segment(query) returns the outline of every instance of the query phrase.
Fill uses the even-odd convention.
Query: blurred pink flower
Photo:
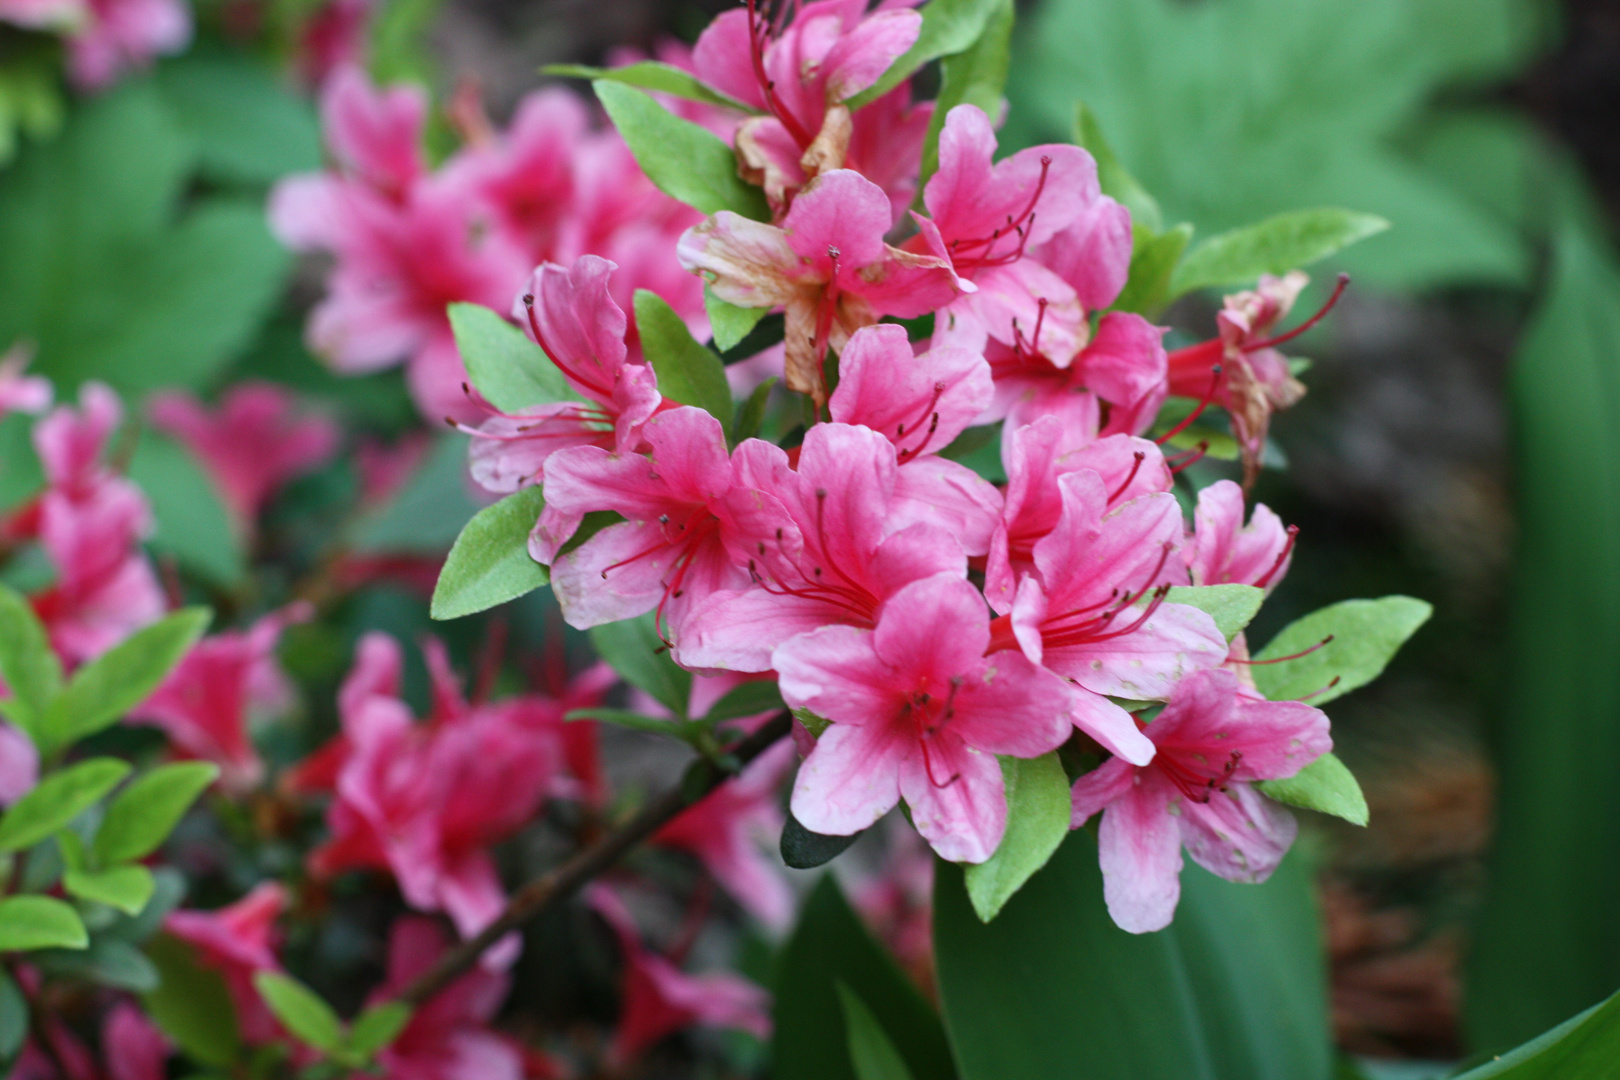
[[[75,83],[83,89],[103,89],[128,71],[147,67],[157,56],[174,54],[184,49],[193,36],[190,10],[184,0],[84,0],[85,19],[69,33],[67,42],[70,73]]]
[[[29,737],[12,725],[0,720],[0,807],[9,805],[32,789],[38,783],[39,761],[37,749]]]
[[[42,1025],[50,1046],[50,1053],[43,1052],[35,1038],[25,1046],[10,1076],[10,1080],[165,1080],[171,1050],[167,1039],[134,1003],[121,999],[108,1010],[101,1022],[100,1056],[105,1068],[98,1068],[97,1056],[55,1015],[43,1017]]]
[[[31,348],[19,343],[0,357],[0,418],[11,412],[38,414],[49,408],[53,398],[53,388],[49,380],[41,376],[26,376],[24,372],[31,358]]]
[[[243,1038],[252,1045],[276,1040],[282,1034],[280,1025],[253,986],[252,978],[257,972],[281,970],[275,951],[280,939],[274,924],[287,905],[285,889],[276,882],[263,882],[237,902],[214,911],[181,910],[168,915],[163,926],[168,933],[196,948],[199,962],[221,974],[231,996]]]

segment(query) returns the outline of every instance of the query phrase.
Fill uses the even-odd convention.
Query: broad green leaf
[[[1055,751],[1034,759],[1000,758],[1008,806],[1007,830],[992,857],[984,863],[966,866],[963,878],[976,915],[986,923],[995,918],[1016,892],[1048,861],[1070,832],[1071,804],[1069,781]]]
[[[18,952],[47,948],[83,949],[88,943],[88,934],[76,911],[63,901],[44,896],[26,895],[0,899],[0,952]]]
[[[1002,0],[931,0],[922,9],[922,21],[918,37],[908,51],[897,58],[875,84],[850,98],[848,104],[854,109],[880,97],[910,77],[925,64],[933,60],[963,52],[977,43]]]
[[[943,1029],[936,1014],[884,950],[871,937],[844,898],[831,874],[822,878],[802,907],[799,921],[778,962],[774,1004],[775,1025],[771,1056],[774,1080],[859,1080],[850,1061],[838,983],[857,993],[883,1031],[887,1032],[915,1080],[953,1080],[956,1074]]]
[[[1078,830],[1008,904],[1001,916],[987,925],[973,911],[956,865],[936,863],[934,930],[941,1000],[962,1080],[1043,1080],[1071,1076],[1094,1080],[1327,1080],[1333,1069],[1320,932],[1307,870],[1296,852],[1265,885],[1227,884],[1190,863],[1182,876],[1182,895],[1174,924],[1162,932],[1132,936],[1114,926],[1104,906],[1097,848],[1088,831]]]
[[[657,375],[659,391],[668,399],[703,409],[719,421],[723,430],[730,430],[733,416],[733,401],[720,356],[694,339],[682,319],[664,300],[648,290],[638,289],[633,296],[636,323],[645,356]]]
[[[598,721],[649,733],[685,738],[689,730],[685,722],[667,717],[650,716],[628,710],[603,707],[589,707],[569,711],[564,718],[568,722],[587,720]]]
[[[387,1001],[363,1011],[353,1023],[348,1042],[348,1050],[364,1060],[368,1060],[395,1040],[410,1021],[412,1014],[411,1006],[399,1001]]]
[[[1207,586],[1173,586],[1166,596],[1166,602],[1185,604],[1206,612],[1213,617],[1219,629],[1229,642],[1250,623],[1259,610],[1265,598],[1264,590],[1254,586],[1238,584],[1224,584]]]
[[[185,881],[182,875],[171,867],[159,867],[153,873],[155,887],[152,897],[142,911],[134,916],[118,915],[104,927],[97,930],[99,936],[116,938],[134,945],[144,945],[158,930],[164,918],[179,906],[185,892]]]
[[[155,965],[135,946],[123,940],[97,932],[84,949],[53,949],[34,954],[30,959],[50,974],[96,984],[135,993],[146,993],[159,986],[160,976]]]
[[[431,603],[431,615],[436,620],[454,619],[492,608],[548,584],[548,570],[529,555],[528,538],[544,505],[543,493],[537,485],[521,489],[481,511],[470,520],[455,541],[437,580]]]
[[[746,308],[724,301],[714,294],[711,288],[705,285],[704,296],[706,312],[709,318],[715,346],[721,353],[726,353],[741,343],[768,312],[769,308]]]
[[[99,864],[105,865],[143,858],[158,848],[167,838],[193,803],[219,775],[218,767],[208,762],[180,762],[157,767],[135,779],[112,799],[92,844],[92,851]]]
[[[98,871],[70,870],[65,873],[62,884],[68,893],[81,899],[102,903],[118,909],[130,915],[138,914],[152,897],[155,885],[151,871],[142,865],[121,865]]]
[[[733,442],[738,443],[758,436],[763,422],[770,395],[778,380],[777,376],[770,376],[756,387],[738,410],[734,421]]]
[[[687,718],[692,688],[692,675],[675,664],[654,625],[654,616],[647,616],[591,627],[589,634],[593,646],[601,658],[629,683],[645,691],[681,719]]]
[[[938,140],[949,111],[961,104],[975,105],[994,120],[1001,114],[1002,97],[1011,63],[1011,45],[1015,16],[1013,0],[998,0],[991,8],[990,14],[977,40],[969,47],[944,59],[941,65],[941,84],[923,147],[917,200],[920,207],[923,188],[938,168]]]
[[[8,1062],[19,1052],[28,1033],[29,1013],[27,1002],[12,976],[6,971],[0,969],[0,1062]]]
[[[127,471],[150,500],[156,527],[150,542],[156,551],[173,555],[190,570],[196,571],[216,584],[228,586],[238,583],[246,570],[241,538],[222,502],[220,490],[189,451],[152,429],[142,430]]]
[[[1259,691],[1273,701],[1306,699],[1319,706],[1376,679],[1401,646],[1429,618],[1433,607],[1424,601],[1402,596],[1392,596],[1374,600],[1350,600],[1323,608],[1290,624],[1253,657],[1258,662],[1250,668]]]
[[[1488,1063],[1455,1076],[1454,1080],[1570,1080],[1589,1077],[1594,1080],[1611,1075],[1616,1062],[1620,1060],[1620,992],[1597,1005]]]
[[[1330,751],[1291,778],[1263,781],[1257,785],[1265,795],[1279,802],[1336,816],[1357,825],[1366,826],[1369,819],[1369,809],[1358,782],[1350,770]]]
[[[756,110],[703,83],[692,73],[659,61],[641,61],[617,67],[604,68],[575,64],[551,64],[541,69],[545,75],[617,82],[690,100],[752,112]]]
[[[147,948],[147,955],[159,970],[160,984],[142,997],[142,1002],[149,1017],[181,1050],[201,1064],[222,1067],[231,1065],[242,1052],[239,1026],[228,988],[219,972],[198,963],[188,945],[166,935],[154,940]]]
[[[840,980],[836,985],[844,1020],[849,1055],[857,1080],[911,1080],[911,1074],[899,1052],[876,1019],[857,994]]]
[[[48,776],[10,807],[0,819],[0,852],[16,851],[31,847],[59,830],[100,799],[131,771],[131,765],[118,759],[103,757],[81,762]]]
[[[829,862],[851,846],[860,837],[861,833],[844,836],[838,836],[815,833],[804,826],[789,810],[787,814],[779,843],[780,853],[786,865],[795,869],[813,869]]]
[[[716,702],[704,717],[705,721],[716,722],[739,718],[782,709],[784,706],[777,683],[773,680],[750,680],[735,687]]]
[[[0,70],[0,166],[7,165],[16,152],[21,135],[40,141],[56,134],[66,112],[54,39],[41,35],[28,35],[8,44],[6,63]],[[0,1052],[0,1059],[9,1056]],[[30,43],[29,37],[39,39]]]
[[[271,1011],[292,1035],[313,1048],[330,1053],[341,1052],[345,1040],[342,1025],[336,1014],[324,1000],[300,982],[280,972],[265,970],[254,974],[253,984]]]
[[[290,173],[318,171],[321,163],[319,126],[310,99],[294,92],[288,81],[240,51],[227,56],[188,55],[160,66],[155,80],[176,124],[196,145],[200,168],[207,176],[228,182],[266,185]]]
[[[447,434],[439,438],[428,456],[391,502],[366,515],[356,526],[353,536],[353,547],[362,551],[441,555],[448,551],[466,523],[482,508],[470,496],[466,474],[466,438]]]
[[[1303,268],[1350,245],[1388,229],[1390,223],[1378,216],[1337,208],[1324,208],[1279,214],[1254,225],[1210,237],[1188,252],[1174,271],[1169,288],[1170,300],[1201,287],[1251,285],[1263,274],[1281,275],[1294,268]]]
[[[1100,186],[1103,193],[1124,205],[1131,214],[1133,225],[1140,227],[1150,235],[1156,235],[1163,229],[1160,206],[1122,165],[1103,135],[1099,121],[1084,102],[1076,103],[1073,133],[1076,144],[1087,150],[1096,161]]]
[[[0,585],[0,677],[27,709],[30,717],[38,717],[61,686],[62,666],[51,647],[43,625],[25,598],[8,586]]]
[[[768,220],[769,212],[762,191],[738,178],[736,159],[731,148],[708,130],[671,114],[645,93],[623,84],[600,79],[591,85],[644,173],[666,194],[709,215],[725,209],[756,220]]]
[[[1193,233],[1192,225],[1180,224],[1156,236],[1139,226],[1133,226],[1134,244],[1127,284],[1115,302],[1114,309],[1150,315],[1156,314],[1165,304],[1172,273]]]
[[[469,303],[456,303],[448,305],[448,313],[458,350],[472,383],[485,398],[498,409],[511,413],[533,406],[578,399],[561,372],[546,354],[519,329],[491,309]]]
[[[212,616],[205,608],[181,609],[140,630],[79,669],[51,704],[42,721],[40,736],[52,747],[65,746],[107,727],[153,692],[202,634]]]

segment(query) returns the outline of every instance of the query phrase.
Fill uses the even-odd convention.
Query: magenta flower
[[[884,606],[874,631],[834,625],[789,639],[772,654],[785,702],[832,721],[799,771],[791,802],[793,814],[811,831],[848,836],[869,827],[904,797],[917,830],[942,858],[961,862],[982,862],[995,852],[1006,826],[1007,808],[998,753],[1028,759],[1055,749],[1068,737],[1075,692],[1061,679],[1012,651],[984,656],[991,642],[988,612],[978,591],[962,578],[947,574],[916,581],[895,593]]]
[[[0,720],[0,806],[8,806],[35,787],[38,781],[39,767],[38,751],[31,738],[10,724]]]
[[[67,35],[68,65],[73,81],[81,88],[93,90],[108,86],[127,71],[148,67],[157,56],[180,52],[192,41],[192,21],[189,7],[181,0],[84,0],[82,21]]]
[[[104,1080],[165,1080],[171,1049],[168,1040],[133,1002],[123,999],[114,1004],[102,1018],[100,1032],[101,1063],[74,1031],[57,1016],[48,1014],[38,1019],[50,1052],[42,1049],[37,1035],[25,1045],[9,1075],[9,1080]],[[26,985],[33,981],[19,971],[18,979]]]
[[[890,225],[890,203],[880,188],[854,171],[838,169],[821,174],[798,195],[780,226],[755,222],[725,210],[686,231],[677,250],[685,268],[701,273],[719,298],[744,307],[784,307],[786,314],[786,386],[826,402],[821,364],[827,348],[842,349],[850,334],[883,316],[916,317],[942,306],[971,285],[960,284],[947,259],[904,252],[882,240]]]
[[[423,89],[409,84],[376,89],[362,69],[356,66],[336,71],[321,92],[321,110],[325,140],[342,173],[388,197],[400,200],[427,171],[421,141],[429,101]]]
[[[1196,532],[1182,551],[1195,585],[1232,583],[1254,585],[1270,592],[1287,573],[1298,528],[1284,527],[1277,515],[1262,503],[1255,506],[1248,524],[1244,523],[1245,500],[1241,487],[1232,481],[1222,480],[1200,490],[1194,518]]]
[[[0,419],[12,412],[39,414],[50,408],[53,397],[53,389],[50,381],[41,376],[27,376],[23,374],[31,358],[31,349],[19,343],[0,357]]]
[[[265,881],[235,903],[211,912],[185,910],[173,912],[164,920],[164,930],[197,949],[199,962],[221,974],[231,997],[243,1038],[252,1045],[275,1041],[281,1035],[281,1027],[251,982],[257,972],[281,970],[275,951],[280,939],[274,924],[286,907],[287,897],[281,884]]]
[[[1106,903],[1115,923],[1131,933],[1151,932],[1170,924],[1178,899],[1183,846],[1199,865],[1230,881],[1264,882],[1287,852],[1298,828],[1292,816],[1254,790],[1251,781],[1290,777],[1332,748],[1328,720],[1320,710],[1300,702],[1265,702],[1240,696],[1237,677],[1227,670],[1203,670],[1184,679],[1163,711],[1142,729],[1157,749],[1151,762],[1141,767],[1117,757],[1078,779],[1073,786],[1073,827],[1079,827],[1095,814],[1103,813],[1098,839]]]

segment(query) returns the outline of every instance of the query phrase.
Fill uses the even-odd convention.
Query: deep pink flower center
[[[1233,750],[1220,768],[1213,775],[1204,772],[1190,759],[1195,756],[1207,765],[1203,755],[1160,747],[1148,768],[1155,768],[1191,801],[1207,805],[1215,792],[1226,792],[1232,776],[1240,765],[1243,755],[1240,751]],[[1139,728],[1147,727],[1138,719]]]
[[[957,675],[950,678],[948,691],[942,699],[932,692],[934,680],[926,676],[919,679],[917,685],[903,701],[896,717],[896,723],[909,726],[921,749],[925,767],[930,783],[937,788],[947,787],[959,778],[959,772],[942,778],[936,768],[931,747],[933,737],[954,718],[956,697],[965,680],[965,676]]]
[[[815,536],[804,539],[814,541],[814,549],[807,543],[797,558],[787,557],[782,530],[778,529],[775,540],[780,561],[791,565],[797,572],[798,581],[787,581],[765,576],[757,558],[749,559],[748,570],[752,581],[770,594],[812,600],[842,609],[849,624],[870,628],[874,626],[880,600],[858,576],[840,566],[837,556],[839,546],[829,542],[825,519],[825,508],[828,492],[824,489],[817,489]],[[763,557],[768,553],[766,542],[757,543],[758,556]]]
[[[1041,170],[1037,184],[1027,204],[1018,214],[1007,214],[1005,224],[993,229],[986,237],[953,239],[947,245],[954,267],[959,274],[967,274],[986,267],[1011,265],[1023,257],[1035,217],[1037,204],[1043,193],[1052,161],[1050,156],[1042,155]],[[1004,245],[1002,241],[1010,241],[1010,246]]]

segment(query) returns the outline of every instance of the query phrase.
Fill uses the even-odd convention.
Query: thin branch
[[[515,892],[498,918],[477,935],[444,954],[432,967],[407,986],[399,999],[416,1008],[475,964],[482,953],[510,932],[559,903],[612,866],[642,841],[724,782],[789,733],[792,718],[785,710],[726,752],[722,763],[701,757],[689,767],[679,783],[647,804],[628,822]]]

